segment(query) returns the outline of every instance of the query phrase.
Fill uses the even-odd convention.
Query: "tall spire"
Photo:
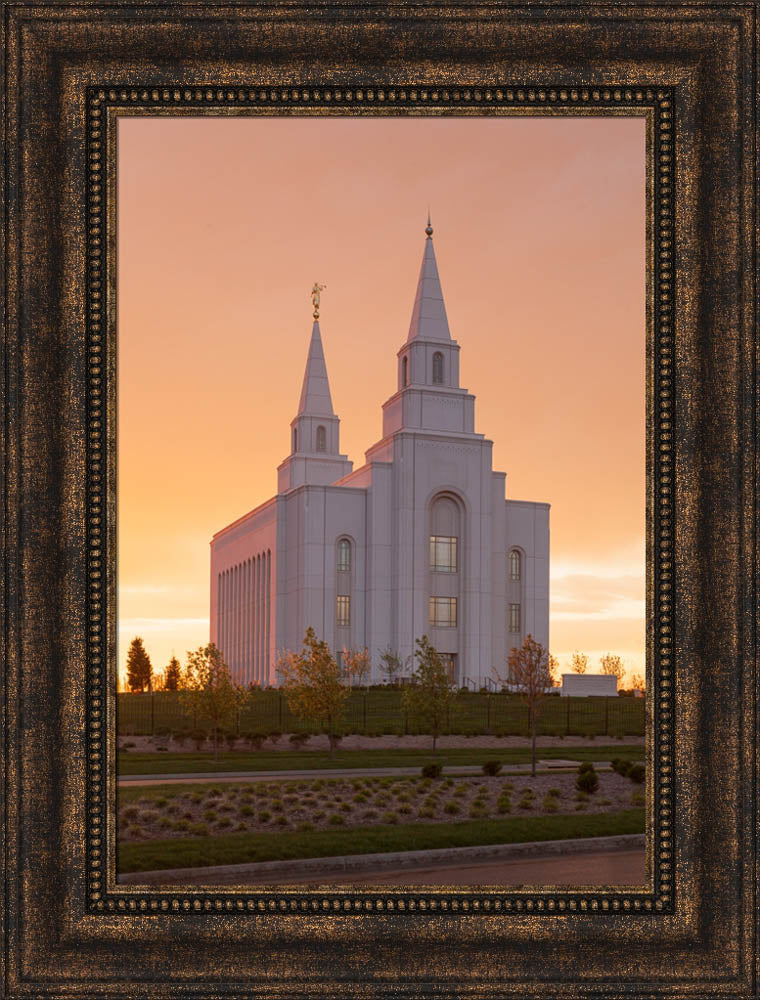
[[[432,239],[433,230],[428,212],[425,246],[407,342],[418,338],[428,340],[451,341],[451,337],[439,277]]]
[[[313,327],[299,404],[298,415],[325,416],[335,416],[332,404],[328,378],[320,331],[319,322],[315,320]]]

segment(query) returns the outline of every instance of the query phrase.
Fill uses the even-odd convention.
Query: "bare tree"
[[[600,661],[602,674],[615,676],[619,682],[622,681],[625,671],[624,664],[620,656],[614,655],[608,653],[600,658]]]
[[[542,698],[553,685],[550,670],[550,653],[528,633],[525,638],[521,647],[512,649],[509,655],[507,682],[518,691],[528,707],[532,752],[532,775],[536,776],[536,738],[537,722],[542,706]],[[497,679],[503,684],[504,680],[496,673]]]
[[[571,671],[580,675],[585,674],[588,667],[588,655],[581,653],[575,651],[572,655],[571,666]]]
[[[342,662],[346,673],[349,679],[349,685],[352,686],[355,679],[359,686],[368,684],[371,668],[371,662],[369,652],[367,648],[361,649],[348,649],[344,648]]]
[[[388,646],[380,655],[380,670],[388,679],[389,684],[393,685],[397,677],[407,673],[412,661],[412,657],[410,656],[403,660],[395,650]]]

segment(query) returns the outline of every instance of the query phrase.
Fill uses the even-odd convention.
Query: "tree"
[[[571,668],[572,672],[579,674],[585,674],[588,666],[588,655],[577,652],[572,653]]]
[[[164,689],[168,691],[178,691],[181,685],[181,668],[180,661],[174,656],[172,656],[164,672]]]
[[[600,661],[602,674],[609,675],[613,675],[617,678],[618,683],[622,680],[625,671],[623,662],[620,656],[614,655],[608,653],[600,658]]]
[[[246,697],[245,689],[232,680],[227,665],[220,650],[211,643],[188,654],[183,688],[180,695],[184,708],[199,719],[209,723],[213,731],[214,757],[218,762],[218,746],[220,730],[233,727],[237,719],[237,714]]]
[[[512,649],[508,659],[508,682],[517,689],[528,707],[532,750],[532,775],[536,776],[536,739],[537,721],[542,708],[542,699],[547,690],[551,688],[550,659],[548,651],[528,633],[525,638],[521,647]]]
[[[403,689],[403,701],[406,711],[418,715],[429,725],[432,738],[432,750],[435,755],[437,741],[442,725],[446,718],[450,703],[454,696],[454,689],[447,670],[435,648],[429,642],[427,636],[423,635],[416,643],[415,657],[418,661],[412,677],[413,684]]]
[[[143,692],[152,690],[152,668],[150,659],[144,647],[142,638],[136,636],[131,642],[127,656],[127,688],[132,692]]]
[[[326,723],[331,759],[337,742],[336,728],[343,716],[348,690],[341,680],[340,669],[327,644],[318,638],[313,628],[309,627],[305,635],[301,652],[297,654],[287,650],[276,663],[276,671],[281,680],[289,709],[300,719],[320,719]]]
[[[371,669],[371,662],[369,652],[367,648],[361,650],[343,648],[343,665],[349,680],[350,687],[355,679],[358,685],[360,686],[368,681]]]
[[[561,681],[559,672],[560,666],[558,658],[551,654],[549,654],[549,674],[552,687],[557,687],[560,685]]]
[[[402,660],[398,653],[389,646],[380,654],[380,670],[387,678],[389,684],[393,685],[397,676],[404,674],[408,669],[411,663],[411,657]]]
[[[632,678],[631,686],[634,691],[638,690],[643,692],[645,689],[645,679],[643,675],[639,674],[634,674]]]

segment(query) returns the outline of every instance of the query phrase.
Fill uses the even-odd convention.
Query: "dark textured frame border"
[[[363,6],[79,5],[3,3],[5,255],[5,442],[6,506],[4,776],[6,780],[3,992],[11,996],[519,996],[757,996],[756,661],[756,215],[757,3],[540,5],[395,3]],[[648,655],[651,682],[648,798],[650,886],[641,890],[283,890],[138,890],[114,885],[113,836],[107,804],[114,787],[113,706],[107,683],[113,644],[113,410],[114,244],[105,192],[114,150],[106,122],[121,107],[156,113],[313,113],[321,106],[344,113],[572,113],[576,109],[650,114],[650,247],[648,411]]]

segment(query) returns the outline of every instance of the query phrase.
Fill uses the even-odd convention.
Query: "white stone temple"
[[[474,430],[474,396],[459,385],[459,345],[450,334],[429,224],[408,336],[397,354],[397,389],[383,405],[383,438],[365,452],[365,463],[356,470],[340,449],[340,421],[333,408],[316,307],[297,416],[291,422],[291,452],[279,466],[277,495],[215,534],[211,542],[211,640],[220,647],[235,679],[244,684],[276,685],[275,664],[282,650],[299,650],[308,625],[339,656],[346,647],[370,650],[373,682],[381,682],[380,653],[389,648],[404,659],[414,652],[415,639],[425,634],[444,658],[455,684],[478,687],[492,683],[494,666],[504,676],[508,654],[529,632],[548,649],[549,635],[549,504],[504,498],[506,474],[492,469],[492,442]]]

